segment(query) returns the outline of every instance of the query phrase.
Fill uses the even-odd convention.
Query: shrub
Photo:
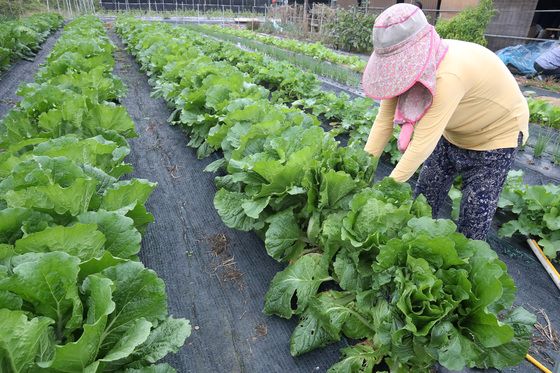
[[[495,11],[492,0],[481,0],[478,6],[465,9],[450,20],[439,20],[436,25],[436,30],[442,38],[462,40],[479,44],[485,46],[487,45],[487,41],[484,36],[485,31],[488,24],[494,15]]]
[[[246,29],[250,30],[255,31],[259,29],[261,25],[262,24],[258,21],[250,20],[252,21],[247,22],[245,26]]]
[[[339,9],[337,11],[336,17],[325,25],[326,34],[325,35],[327,43],[338,49],[357,52],[370,52],[372,49],[372,30],[376,15],[361,12],[354,8],[349,10]]]

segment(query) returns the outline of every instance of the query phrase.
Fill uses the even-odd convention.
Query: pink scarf
[[[436,72],[439,65],[447,53],[448,46],[432,28],[431,35],[432,40],[430,54],[423,72],[413,86],[399,96],[395,113],[394,124],[401,126],[401,130],[397,144],[399,150],[404,153],[410,141],[416,124],[425,114],[432,105],[436,87]]]

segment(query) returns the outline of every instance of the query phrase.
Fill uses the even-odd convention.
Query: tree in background
[[[336,17],[334,18],[325,25],[325,42],[337,49],[354,52],[369,53],[372,48],[372,29],[377,15],[361,11],[355,8],[348,10],[340,8],[336,10]]]
[[[454,39],[472,42],[485,46],[487,45],[487,41],[484,35],[486,29],[495,12],[492,0],[481,0],[478,6],[465,9],[454,17],[448,20],[438,20],[436,27],[438,34],[443,38],[450,39]]]
[[[0,16],[10,18],[18,17],[22,15],[39,11],[42,11],[44,6],[43,2],[38,0],[0,0]],[[43,9],[46,10],[46,7]]]

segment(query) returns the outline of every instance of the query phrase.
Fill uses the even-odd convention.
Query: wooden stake
[[[555,284],[560,291],[560,274],[548,259],[539,246],[535,240],[529,239],[527,241],[532,250]]]
[[[552,372],[530,355],[528,354],[527,354],[526,357],[526,359],[534,365],[543,372],[546,373],[552,373]]]
[[[303,22],[304,32],[306,33],[308,32],[308,28],[307,17],[308,16],[307,12],[308,4],[308,0],[304,0],[304,3],[303,8],[304,6],[303,13]]]

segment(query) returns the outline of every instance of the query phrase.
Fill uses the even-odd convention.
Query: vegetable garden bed
[[[174,372],[168,364],[154,365],[166,355],[182,346],[191,329],[187,320],[169,317],[164,282],[137,260],[142,233],[154,217],[143,206],[156,185],[144,179],[119,180],[133,168],[123,160],[130,151],[127,139],[136,136],[134,125],[124,108],[115,104],[126,90],[121,81],[112,74],[114,46],[109,42],[100,20],[90,16],[79,18],[69,23],[32,83],[21,86],[17,93],[23,98],[0,122],[0,293],[0,371],[5,372],[89,372],[118,371],[131,373],[149,371]]]
[[[34,59],[30,60],[21,59],[13,63],[7,70],[3,72],[0,78],[0,119],[21,99],[15,92],[21,84],[32,82],[34,78],[35,73],[43,62],[60,36],[62,31],[58,30],[49,36],[42,46],[41,50],[39,50]]]
[[[166,124],[171,111],[163,100],[149,97],[153,89],[148,83],[148,79],[131,56],[122,49],[117,52],[115,73],[128,85],[129,91],[123,102],[138,128],[139,137],[132,140],[131,162],[135,168],[134,176],[143,177],[147,175],[159,184],[147,204],[156,221],[148,227],[142,243],[141,259],[150,268],[154,268],[167,284],[170,313],[176,316],[190,319],[193,329],[185,347],[167,361],[181,372],[257,372],[265,369],[272,372],[288,371],[299,372],[323,371],[338,360],[338,350],[344,343],[294,359],[290,358],[288,341],[296,322],[267,316],[262,313],[263,297],[274,274],[281,270],[282,266],[267,255],[260,238],[254,234],[231,229],[225,226],[213,206],[215,192],[214,175],[202,171],[207,165],[218,158],[217,153],[204,160],[197,159],[196,151],[185,146],[186,138],[180,129]],[[122,48],[122,44],[117,36],[110,32],[114,42]]]
[[[307,311],[298,327],[296,319],[284,320],[262,314],[261,310],[270,281],[281,282],[284,266],[270,257],[270,229],[255,234],[227,228],[212,205],[216,189],[213,175],[202,170],[209,165],[214,169],[220,164],[218,153],[210,154],[213,148],[204,148],[191,130],[191,146],[198,145],[198,151],[185,146],[185,137],[181,131],[166,124],[167,117],[178,118],[178,113],[163,100],[150,97],[151,88],[146,77],[134,60],[123,51],[117,36],[110,31],[111,38],[117,44],[115,73],[128,85],[128,94],[121,100],[137,126],[138,138],[130,139],[131,151],[129,158],[135,169],[130,177],[146,177],[159,184],[146,206],[156,219],[146,230],[139,255],[148,268],[153,268],[167,285],[170,315],[192,319],[193,333],[179,353],[166,359],[181,372],[234,371],[292,371],[297,372],[324,371],[340,359],[338,349],[354,342],[344,338],[339,342],[294,358],[290,357],[290,334],[296,329],[295,343],[303,343],[301,337],[310,330],[305,324],[305,316],[316,322],[313,311]],[[554,286],[520,239],[498,239],[495,226],[488,241],[505,263],[518,288],[517,303],[532,312],[543,308],[548,314],[553,330],[560,325],[558,310],[559,299]],[[535,330],[532,354],[549,365],[555,353],[543,334]],[[269,82],[273,97],[289,103],[294,97],[290,87],[298,88],[298,82],[285,82],[279,74],[276,83]],[[357,164],[351,167],[333,158],[330,168],[348,167],[337,175],[355,171],[364,160],[349,150],[339,149],[340,154],[355,157]],[[264,307],[276,314],[291,309],[290,314],[299,310],[290,302],[271,302],[268,296]],[[139,51],[139,57],[157,66],[171,55],[163,53],[152,55],[153,51]],[[340,290],[334,282],[318,287],[324,296],[318,302],[330,302],[329,296]],[[344,360],[344,366],[357,368],[363,360],[370,366],[378,356],[357,355],[354,366],[351,359]],[[382,159],[377,168],[378,180],[389,173],[392,166]],[[537,372],[527,361],[504,372]],[[327,203],[328,186],[318,190],[318,200]],[[372,352],[366,343],[349,351]],[[223,62],[222,68],[233,73],[228,77],[233,80],[240,77]],[[155,85],[158,74],[148,67],[151,83]],[[241,66],[234,53],[228,56],[231,64]],[[187,62],[197,54],[186,53],[180,56]],[[173,90],[173,84],[161,86],[160,81],[156,88]],[[311,252],[301,258],[315,258],[320,252]],[[210,48],[207,54],[217,57],[221,53]],[[301,130],[319,133],[314,125]],[[261,73],[260,80],[264,82],[272,76]],[[342,218],[347,212],[343,210],[332,216]],[[224,217],[222,208],[222,218],[230,225],[238,224]],[[332,213],[323,205],[321,215]],[[311,346],[316,346],[317,340],[309,336]],[[385,193],[396,193],[396,187],[392,186]],[[219,98],[222,93],[217,89],[212,97]],[[331,189],[332,198],[342,191]],[[313,106],[309,102],[301,105],[311,110]],[[546,324],[545,318],[539,315],[539,321]],[[305,331],[296,336],[303,324]],[[353,181],[362,185],[359,176]],[[486,261],[499,263],[487,256]],[[292,262],[288,268],[299,268]],[[353,291],[347,289],[345,293],[348,297]],[[275,211],[267,206],[267,214]],[[259,235],[266,239],[266,248]],[[338,278],[337,283],[345,287],[344,283]],[[304,235],[314,237],[309,230]],[[344,307],[350,307],[339,297]],[[211,154],[204,160],[196,159]],[[268,106],[271,112],[278,108]],[[303,302],[298,295],[296,303]],[[217,88],[224,84],[216,81]],[[233,160],[247,162],[245,158]],[[210,60],[202,60],[210,65]]]
[[[280,61],[287,61],[302,69],[333,80],[340,84],[348,86],[347,91],[352,93],[361,92],[361,73],[367,62],[356,56],[346,56],[330,50],[319,43],[307,43],[292,39],[281,39],[275,36],[260,34],[246,30],[214,25],[199,25],[189,24],[189,28],[220,39],[231,42],[239,47],[243,47],[263,53]],[[558,129],[560,108],[555,108],[549,105],[536,104],[535,100],[529,99],[529,105],[532,121],[540,126]],[[557,166],[560,161],[560,143],[556,141],[547,141],[551,146],[558,148],[553,159]],[[530,140],[532,146],[536,141],[534,135]],[[542,93],[547,91],[536,88],[534,89]],[[557,93],[549,92],[553,96],[557,96]]]
[[[542,290],[542,297],[534,297],[535,293],[528,291],[524,294],[523,288],[526,284],[530,288],[535,286],[534,278],[532,278],[530,282],[526,277],[523,281],[523,275],[520,269],[527,270],[533,265],[533,271],[539,266],[535,265],[535,261],[529,256],[522,256],[526,262],[514,264],[514,269],[510,271],[516,278],[516,280],[521,279],[521,292],[519,296],[521,302],[525,304],[529,302],[525,302],[524,299],[530,300],[530,303],[537,306],[546,304],[548,309],[550,305],[550,302],[554,303],[555,299],[551,299],[549,295],[554,294],[554,287],[549,282],[542,269],[538,276],[542,275],[541,280],[543,280],[536,285]],[[519,252],[513,253],[514,250],[508,253],[508,249],[512,249],[511,243],[501,240],[497,243],[502,246],[496,246],[497,251],[506,259],[510,258],[512,263],[513,263],[520,258],[514,259],[507,254],[515,256],[519,254]],[[492,236],[490,240],[493,244],[496,244],[495,240],[495,236]],[[151,81],[155,83],[155,76],[153,76]],[[145,54],[142,58],[149,58]],[[525,365],[524,365],[527,369],[532,369]],[[554,323],[557,326],[557,319]]]
[[[371,120],[360,121],[355,118],[373,118],[372,112],[365,109],[364,104],[372,101],[358,94],[355,85],[346,86],[340,82],[347,82],[344,73],[340,80],[337,71],[345,68],[333,65],[328,62],[320,62],[311,57],[284,50],[274,46],[267,46],[257,41],[247,40],[243,41],[238,35],[245,35],[246,30],[236,30],[215,26],[190,25],[190,29],[223,41],[247,51],[252,51],[270,56],[277,61],[281,61],[285,68],[287,61],[292,69],[303,68],[308,70],[308,66],[313,66],[309,71],[320,79],[325,90],[334,92],[340,97],[346,97],[342,101],[326,94],[317,93],[309,83],[309,89],[300,89],[297,93],[299,99],[296,104],[313,112],[318,115],[326,115],[325,119],[342,122],[343,130],[354,132],[351,136],[358,135],[361,141],[366,141],[369,130]],[[551,118],[546,121],[542,120],[542,124],[530,123],[530,137],[524,151],[519,153],[514,168],[519,169],[529,170],[526,176],[527,181],[532,184],[539,183],[560,182],[560,143],[558,137],[558,132],[555,128],[557,119]],[[392,144],[387,148],[390,153],[393,162],[400,156],[394,144],[395,136]],[[338,83],[329,79],[324,79],[324,75],[338,81]],[[287,68],[286,75],[295,74]],[[535,181],[534,174],[540,174]],[[331,66],[323,69],[324,64]],[[307,76],[308,81],[314,80]],[[248,31],[249,34],[259,35]]]
[[[59,28],[63,24],[63,19],[59,14],[51,13],[39,14],[17,20],[7,21],[3,20],[0,26],[0,72],[7,69],[11,63],[21,58],[31,60],[40,49],[42,44],[53,31]]]

